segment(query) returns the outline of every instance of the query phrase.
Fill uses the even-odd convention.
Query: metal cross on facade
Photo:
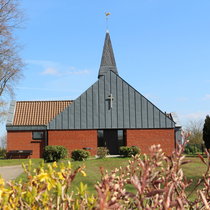
[[[114,97],[113,98],[112,94],[110,94],[107,99],[110,100],[110,110],[112,108]]]

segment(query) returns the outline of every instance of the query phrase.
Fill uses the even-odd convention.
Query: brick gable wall
[[[91,148],[90,153],[91,151],[91,155],[95,155],[97,150],[97,130],[68,130],[64,131],[61,130],[57,131],[48,131],[48,145],[60,145],[65,146],[68,150],[70,155],[72,151],[76,149],[82,149],[86,147]]]
[[[174,139],[175,138],[174,133],[174,129],[144,129],[138,130],[134,129],[130,129],[126,131],[127,142],[127,146],[138,146],[141,150],[142,153],[148,153],[149,151],[149,147],[152,145],[157,144],[155,145],[160,144],[163,150],[167,155],[171,155],[172,152],[175,146]]]
[[[42,152],[44,148],[44,140],[33,140],[32,137],[32,131],[9,131],[7,134],[7,151],[12,150],[31,150],[33,151],[31,157],[32,158],[38,158],[42,157]]]

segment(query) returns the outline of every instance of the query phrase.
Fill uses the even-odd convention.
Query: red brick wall
[[[42,149],[44,146],[44,141],[42,140],[33,140],[32,137],[32,131],[9,131],[7,134],[7,151],[12,150],[33,150],[31,158],[39,158],[41,157]]]
[[[134,130],[129,129],[131,130],[127,130],[126,134],[127,146],[138,146],[141,150],[141,152],[146,153],[150,152],[149,151],[149,147],[152,145],[156,144],[160,144],[164,152],[168,155],[170,155],[172,152],[174,148],[174,129],[143,129],[139,130],[133,129]]]
[[[148,153],[150,146],[154,144],[161,144],[163,150],[166,154],[170,155],[174,147],[174,129],[143,129],[139,130],[133,129],[129,129],[126,133],[127,146],[136,146],[140,147],[140,148],[143,153]],[[48,131],[48,145],[61,145],[66,147],[70,152],[75,149],[81,149],[85,147],[88,147],[92,148],[91,152],[92,156],[96,154],[97,146],[97,130],[71,130],[67,131]],[[33,150],[32,158],[40,158],[41,156],[44,145],[44,141],[38,140],[32,140],[32,131],[9,131],[7,139],[7,150]]]
[[[70,154],[72,150],[78,149],[82,149],[85,147],[93,148],[92,149],[91,151],[90,149],[91,155],[95,155],[97,150],[97,130],[67,130],[65,131],[48,131],[48,145],[60,145],[64,146],[68,149],[69,153]]]

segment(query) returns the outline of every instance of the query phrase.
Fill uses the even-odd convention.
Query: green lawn
[[[123,166],[127,165],[129,158],[107,158],[103,159],[90,159],[86,161],[82,162],[83,161],[72,161],[72,165],[74,169],[75,169],[80,166],[85,166],[84,172],[85,171],[87,175],[86,177],[83,176],[79,173],[76,177],[74,181],[72,186],[72,190],[75,190],[77,186],[78,187],[80,182],[82,182],[88,185],[88,191],[92,192],[90,193],[95,193],[95,189],[94,186],[96,182],[100,180],[101,175],[100,174],[100,167],[102,167],[110,171],[111,170],[117,167]],[[32,161],[33,164],[34,162],[34,160],[36,161],[34,165],[36,168],[41,161],[41,159],[34,159]],[[26,178],[25,174],[24,173],[17,177],[16,181],[17,180],[21,179],[25,180]],[[29,161],[27,160],[23,162],[26,163]]]
[[[81,165],[85,165],[85,170],[87,174],[86,178],[79,174],[78,175],[74,181],[72,186],[72,190],[73,190],[78,186],[80,182],[82,182],[88,185],[88,191],[95,194],[95,190],[94,186],[96,182],[100,180],[101,175],[100,174],[100,167],[102,167],[110,171],[111,170],[117,167],[124,166],[128,163],[129,158],[107,158],[105,159],[92,159],[82,162],[77,161],[73,162],[72,163],[73,167],[76,168]],[[205,171],[205,167],[203,163],[201,163],[200,159],[196,157],[188,157],[185,159],[191,160],[191,162],[183,166],[184,173],[187,178],[188,179],[192,179],[193,181],[193,185],[189,188],[187,189],[188,193],[193,189],[196,183]],[[14,165],[21,164],[22,162],[26,163],[28,162],[27,158],[26,160],[0,160],[0,166],[9,165]],[[40,163],[42,159],[33,159],[32,162],[34,163],[34,167],[36,167]],[[26,179],[26,176],[23,174],[17,178],[17,180],[22,179]],[[190,198],[193,199],[195,198],[195,194],[194,192]],[[129,190],[133,191],[132,187]]]
[[[187,189],[188,192],[191,192],[196,185],[196,184],[198,181],[206,171],[206,167],[205,166],[198,157],[188,157],[185,159],[190,160],[191,160],[191,162],[183,166],[184,175],[186,176],[188,180],[192,179],[193,181],[192,185],[190,185]],[[197,187],[195,191],[190,198],[195,199],[196,197],[196,193]],[[197,189],[202,188],[202,185],[200,185]]]
[[[3,166],[8,166],[17,165],[21,165],[23,163],[28,163],[29,159],[0,159],[0,167]],[[34,164],[38,164],[43,160],[41,159],[32,159],[32,161]]]
[[[73,188],[74,188],[79,185],[79,184],[81,181],[88,185],[88,189],[91,193],[95,193],[95,189],[94,186],[96,182],[100,180],[101,176],[100,171],[100,167],[102,167],[110,171],[111,170],[121,166],[126,166],[128,162],[129,158],[104,158],[106,159],[101,159],[89,160],[83,163],[83,162],[76,161],[72,163],[75,168],[82,165],[85,165],[85,171],[87,175],[88,176],[84,177],[80,174],[77,176],[73,184]]]
[[[73,164],[75,167],[81,165],[85,165],[86,167],[87,177],[83,177],[80,175],[75,179],[74,186],[72,187],[79,186],[78,185],[81,181],[87,184],[88,186],[89,191],[93,193],[95,192],[94,185],[96,182],[100,180],[100,172],[99,167],[103,167],[108,170],[109,170],[113,169],[117,167],[124,166],[128,163],[129,158],[106,158],[108,159],[96,160],[89,160],[83,163],[79,162],[74,162]],[[206,167],[205,166],[198,157],[187,157],[186,159],[191,161],[191,162],[185,165],[183,165],[183,170],[185,175],[189,180],[192,179],[193,181],[192,185],[186,189],[189,194],[195,186],[197,182],[205,172]],[[191,200],[196,198],[196,189],[195,192],[190,196]],[[133,191],[132,187],[128,189],[132,191]],[[200,188],[202,187],[201,185]]]

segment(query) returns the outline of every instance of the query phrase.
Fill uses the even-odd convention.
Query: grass
[[[28,163],[29,159],[0,159],[0,167],[2,166],[6,166],[21,165],[23,163]],[[32,161],[34,164],[38,164],[43,160],[41,159],[32,159]]]
[[[107,170],[110,171],[115,168],[118,167],[122,166],[122,167],[127,165],[128,163],[129,158],[106,158],[104,159],[97,159],[85,161],[84,163],[82,162],[76,161],[72,163],[74,167],[75,168],[79,167],[77,166],[85,165],[85,171],[87,175],[88,176],[84,177],[80,174],[77,176],[73,183],[73,187],[72,185],[73,190],[76,189],[77,186],[79,186],[79,183],[82,182],[88,185],[88,191],[91,193],[95,193],[95,189],[94,185],[98,182],[96,181],[100,181],[101,175],[100,171],[100,167],[102,167]]]
[[[117,167],[123,166],[122,167],[127,165],[129,158],[107,158],[103,159],[90,159],[86,161],[82,162],[82,161],[72,161],[73,169],[75,169],[80,166],[85,166],[85,171],[87,175],[86,177],[82,176],[79,172],[76,177],[72,184],[72,190],[74,191],[79,186],[80,182],[82,182],[88,185],[88,191],[91,193],[95,193],[95,188],[94,186],[98,180],[99,182],[101,177],[100,171],[100,167],[102,167],[109,171]],[[32,159],[33,167],[38,167],[38,166],[42,159]],[[25,181],[27,180],[26,176],[23,172],[21,175],[17,177],[16,181],[20,180],[21,179]],[[26,163],[29,161],[27,160],[23,162]],[[33,161],[35,160],[36,162]]]
[[[83,163],[84,162],[75,162],[73,163],[74,167],[78,167],[80,165],[85,165],[86,167],[87,177],[83,177],[80,175],[74,180],[73,187],[72,185],[74,191],[77,185],[78,187],[80,182],[83,182],[88,185],[88,191],[95,194],[95,190],[94,186],[96,182],[100,180],[101,175],[100,174],[100,167],[103,167],[108,170],[114,169],[114,168],[122,166],[122,167],[127,165],[129,158],[105,158],[107,159],[89,160],[87,161]],[[206,168],[205,166],[198,157],[187,157],[186,160],[190,160],[191,162],[183,166],[184,175],[186,176],[188,180],[192,180],[193,181],[191,185],[187,188],[187,192],[189,195],[196,185],[198,180],[200,179],[205,172]],[[196,197],[196,193],[197,187],[195,191],[194,191],[190,197],[191,200],[194,200]],[[127,190],[134,192],[134,189],[131,187],[129,185]],[[203,187],[199,186],[198,189]]]
[[[191,162],[183,166],[184,175],[186,176],[188,180],[192,180],[193,181],[191,185],[187,188],[187,192],[189,193],[193,190],[196,185],[198,181],[206,171],[206,167],[201,161],[198,157],[186,157],[186,159],[191,161]],[[200,185],[192,194],[190,197],[193,201],[196,197],[196,190],[202,188],[202,185]]]
[[[78,161],[72,162],[73,167],[76,168],[79,166],[85,166],[85,170],[88,176],[84,177],[80,174],[77,175],[73,183],[72,184],[72,190],[74,191],[78,185],[82,182],[88,185],[88,191],[91,193],[95,193],[95,190],[94,185],[95,185],[97,181],[99,181],[101,176],[100,171],[100,167],[104,167],[103,168],[108,170],[109,171],[117,167],[123,166],[122,167],[127,165],[129,158],[108,158],[104,159],[92,159],[82,162]],[[198,157],[187,157],[186,159],[191,161],[191,162],[183,166],[184,175],[186,176],[188,180],[192,179],[193,181],[192,185],[191,186],[187,188],[187,194],[191,192],[195,186],[197,182],[205,172],[205,166],[200,160]],[[29,159],[26,159],[22,160],[0,160],[0,166],[11,165],[17,165],[22,163],[27,163]],[[33,159],[32,162],[34,163],[34,167],[37,167],[39,163],[40,163],[42,159]],[[21,174],[16,180],[17,180],[21,179],[26,180],[26,178],[25,174]],[[190,197],[191,201],[192,200],[196,198],[196,189],[195,191]],[[134,191],[131,186],[127,189],[130,191]],[[199,186],[200,189],[203,186]]]

